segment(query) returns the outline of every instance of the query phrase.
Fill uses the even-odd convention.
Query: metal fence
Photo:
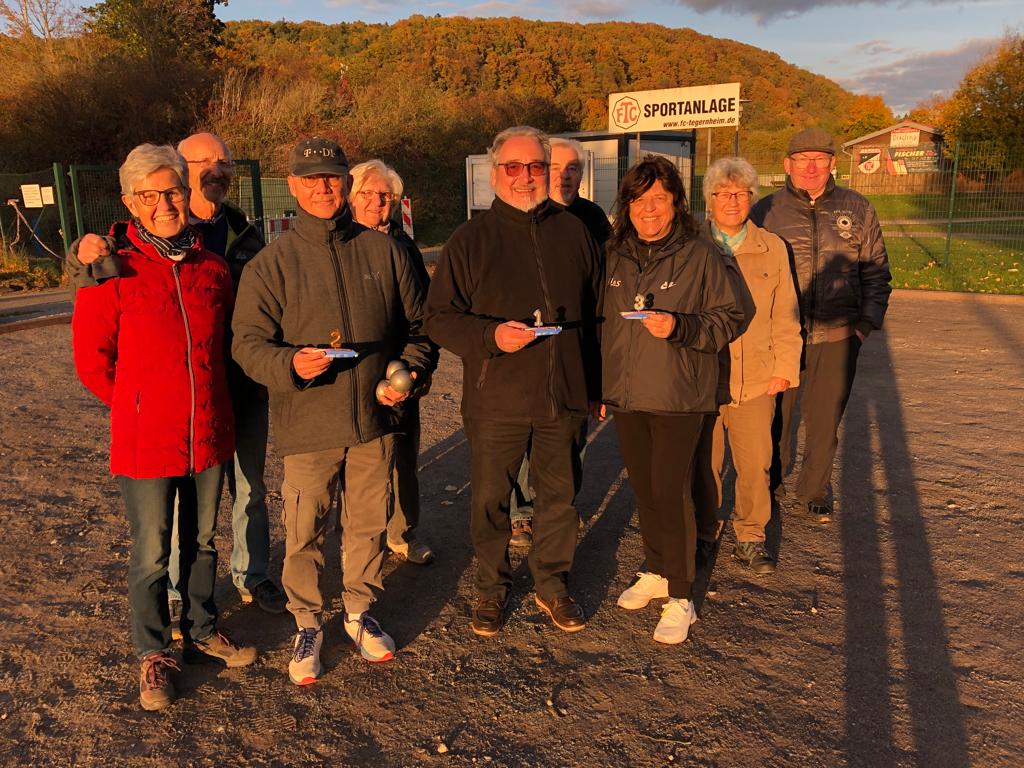
[[[70,240],[88,233],[106,233],[113,222],[124,220],[127,214],[120,197],[120,189],[117,166],[108,165],[71,165],[67,173],[72,197],[73,229]],[[264,221],[262,184],[259,162],[250,160],[237,160],[235,164],[235,174],[227,197],[241,207],[252,221],[262,225]]]
[[[1024,143],[1009,148],[987,144],[932,145],[932,159],[903,167],[887,160],[901,157],[900,153],[883,154],[887,161],[874,168],[863,160],[863,150],[837,156],[836,182],[865,193],[877,209],[900,285],[965,290],[994,290],[1024,293],[1020,261],[1024,261]],[[0,174],[0,244],[5,254],[18,253],[21,258],[59,260],[72,240],[88,232],[106,233],[111,223],[125,218],[115,166],[73,165],[66,169],[56,163],[51,169],[19,174]],[[283,178],[262,179],[258,162],[239,159],[229,195],[261,229],[269,242],[289,227],[297,206]],[[619,159],[594,158],[591,196],[609,210],[625,167]],[[769,194],[786,184],[781,157],[746,156],[760,175],[761,194]],[[693,214],[702,219],[705,212],[703,189],[706,155],[698,152],[690,197]],[[53,203],[40,208],[27,208],[22,198],[22,184],[53,188]],[[681,168],[689,184],[689,165]]]
[[[6,259],[16,254],[22,259],[28,261],[53,262],[60,261],[64,251],[62,234],[63,230],[61,215],[64,189],[56,189],[53,168],[32,172],[14,174],[0,173],[0,248]],[[24,205],[22,187],[27,185],[45,190],[46,200],[51,201],[50,194],[54,195],[52,201],[39,208]]]
[[[867,173],[861,172],[857,156],[839,154],[835,173],[837,184],[857,189],[869,198],[877,211],[887,241],[905,238],[914,241],[933,260],[948,266],[964,248],[1001,244],[1015,253],[1024,251],[1024,144],[1008,147],[984,143],[934,145],[932,161],[910,169],[885,157]],[[780,157],[747,156],[759,174],[762,195],[769,194],[785,184],[785,175]],[[705,214],[702,166],[694,184],[693,210],[700,218]]]

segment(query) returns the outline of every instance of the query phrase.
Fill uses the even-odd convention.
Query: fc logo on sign
[[[628,129],[635,125],[639,120],[641,115],[641,111],[639,103],[635,98],[627,96],[618,100],[614,105],[612,111],[612,118],[616,126],[623,129]]]

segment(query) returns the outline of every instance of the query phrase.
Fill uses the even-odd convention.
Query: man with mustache
[[[286,596],[268,574],[270,542],[264,475],[269,422],[267,390],[249,378],[231,361],[228,369],[229,387],[236,424],[236,448],[232,467],[225,473],[233,500],[232,515],[233,542],[231,562],[232,579],[244,603],[254,603],[269,613],[285,613]],[[260,229],[250,223],[242,210],[225,198],[232,180],[235,167],[229,149],[217,135],[201,131],[182,139],[177,148],[188,163],[189,203],[189,225],[200,233],[205,247],[223,257],[228,263],[236,292],[243,268],[265,245]],[[120,266],[114,253],[112,238],[87,233],[72,246],[66,259],[72,298],[77,288],[93,285],[119,275]],[[180,601],[174,589],[179,577],[177,539],[174,535],[169,567],[171,611],[173,619],[180,608]]]

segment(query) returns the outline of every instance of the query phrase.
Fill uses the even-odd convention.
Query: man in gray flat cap
[[[805,438],[802,469],[793,491],[796,501],[822,523],[831,519],[830,486],[832,467],[838,443],[837,431],[853,386],[859,350],[869,334],[881,327],[892,288],[887,255],[876,212],[869,201],[858,192],[837,186],[832,175],[836,163],[834,138],[820,127],[801,130],[791,137],[783,164],[788,177],[786,187],[758,202],[751,211],[750,220],[784,239],[789,247],[798,289],[805,346],[801,387],[785,390],[775,424],[780,434],[777,446],[779,475],[772,480],[777,492],[792,466],[790,443],[794,427],[793,412],[799,395]]]

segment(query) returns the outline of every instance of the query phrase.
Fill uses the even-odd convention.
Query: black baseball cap
[[[324,174],[343,176],[348,174],[348,162],[343,150],[338,144],[328,139],[317,137],[313,137],[298,142],[292,149],[289,161],[289,173],[294,176],[308,176]]]

